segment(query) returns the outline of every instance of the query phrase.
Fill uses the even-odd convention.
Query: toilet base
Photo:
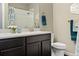
[[[61,50],[54,48],[53,49],[55,56],[64,56],[65,50],[63,50],[59,49]]]

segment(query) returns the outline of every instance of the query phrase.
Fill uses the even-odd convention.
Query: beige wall
[[[52,29],[53,25],[53,13],[52,9],[53,11],[52,7],[53,8],[51,3],[40,3],[39,6],[40,20],[41,20],[41,16],[43,15],[43,11],[46,16],[47,24],[47,26],[44,26],[40,25],[42,30],[52,31],[53,33],[53,27]]]
[[[27,10],[29,10],[29,4],[27,3],[10,3],[7,5],[17,8]]]
[[[56,3],[58,4],[53,4],[53,28],[55,36],[55,40],[58,41],[63,42],[67,45],[66,50],[67,51],[71,53],[75,53],[75,44],[74,44],[72,40],[71,42],[70,33],[70,25],[68,21],[68,19],[69,21],[71,17],[74,18],[74,21],[77,22],[79,18],[79,15],[72,14],[70,11],[70,5],[72,4],[66,3],[61,4],[63,3],[59,4],[61,3]]]

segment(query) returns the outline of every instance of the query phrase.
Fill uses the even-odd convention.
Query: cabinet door
[[[6,50],[2,50],[1,53],[2,56],[24,56],[25,54],[25,52],[24,47],[18,47],[9,49]]]
[[[50,56],[51,54],[51,41],[49,40],[45,41],[42,41],[42,55],[45,56]]]
[[[41,43],[39,42],[35,43],[33,43],[27,44],[26,51],[27,49],[26,54],[28,56],[40,56],[41,54]]]

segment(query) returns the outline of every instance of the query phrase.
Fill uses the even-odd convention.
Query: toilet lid
[[[51,45],[55,48],[61,49],[65,49],[66,48],[66,44],[58,42],[54,43]]]

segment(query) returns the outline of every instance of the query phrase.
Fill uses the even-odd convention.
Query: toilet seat
[[[66,45],[63,43],[57,42],[50,45],[53,47],[59,49],[66,49]]]

